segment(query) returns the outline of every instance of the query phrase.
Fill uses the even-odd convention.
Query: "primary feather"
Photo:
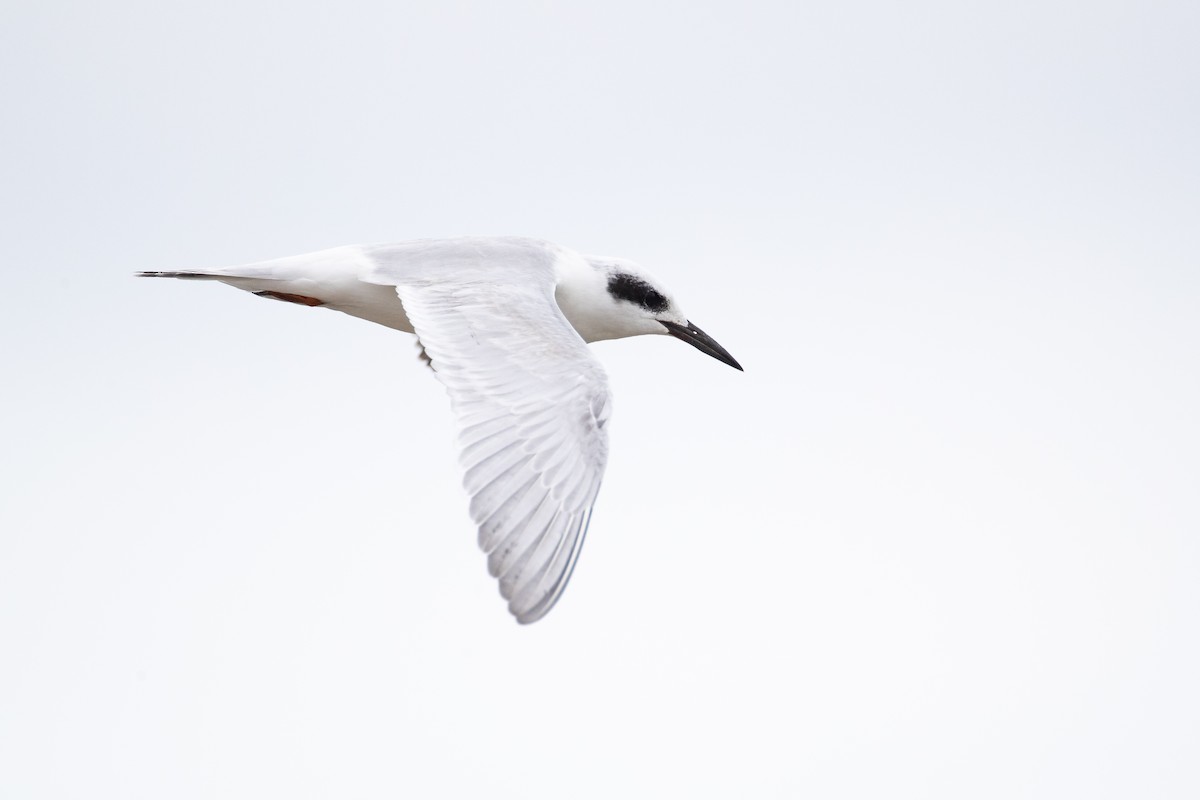
[[[438,269],[451,267],[456,279],[450,283],[413,264],[407,253],[383,251],[376,256],[379,267],[368,279],[392,283],[438,377],[447,388],[458,421],[460,457],[473,520],[479,527],[479,544],[488,555],[489,572],[498,579],[510,612],[522,623],[535,622],[551,609],[566,586],[582,545],[607,458],[607,432],[610,397],[605,372],[555,303],[556,274],[551,254],[506,247],[456,254],[449,262],[437,258]],[[520,269],[519,280],[502,268]]]

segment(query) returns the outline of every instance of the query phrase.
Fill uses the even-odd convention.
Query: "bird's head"
[[[718,343],[689,321],[669,291],[645,269],[635,263],[622,259],[588,256],[586,260],[588,268],[560,283],[557,300],[567,318],[586,341],[594,341],[649,334],[668,334],[680,339],[722,362],[741,370],[740,364]]]

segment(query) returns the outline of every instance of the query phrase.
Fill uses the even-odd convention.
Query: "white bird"
[[[166,272],[141,272],[140,276],[214,280],[272,299],[333,309],[417,336],[436,374],[447,389],[457,421],[460,458],[479,542],[510,611],[520,623],[536,622],[556,604],[568,581],[582,546],[606,462],[610,395],[605,372],[584,343],[647,334],[671,334],[738,370],[743,369],[726,350],[687,319],[669,292],[642,268],[626,260],[582,255],[543,240],[512,237],[470,237],[336,248],[309,254],[227,268]]]

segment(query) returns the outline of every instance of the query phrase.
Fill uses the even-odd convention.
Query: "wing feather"
[[[584,539],[607,458],[607,422],[610,399],[606,376],[586,345],[563,316],[555,301],[554,253],[540,245],[513,239],[487,248],[454,248],[372,252],[376,268],[365,280],[393,285],[436,373],[449,393],[459,426],[460,461],[481,548],[488,554],[488,567],[518,621],[530,624],[553,608],[568,581]]]

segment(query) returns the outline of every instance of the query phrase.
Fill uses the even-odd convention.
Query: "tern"
[[[607,429],[611,400],[606,374],[584,343],[648,334],[668,334],[741,371],[742,367],[723,347],[691,322],[662,284],[637,264],[624,259],[586,256],[546,241],[516,237],[467,237],[344,247],[239,266],[201,270],[137,273],[141,276],[213,280],[278,301],[331,309],[415,335],[431,367],[447,390],[456,419],[460,460],[480,545],[511,613],[522,625],[540,620],[559,600],[580,553],[607,460]]]

